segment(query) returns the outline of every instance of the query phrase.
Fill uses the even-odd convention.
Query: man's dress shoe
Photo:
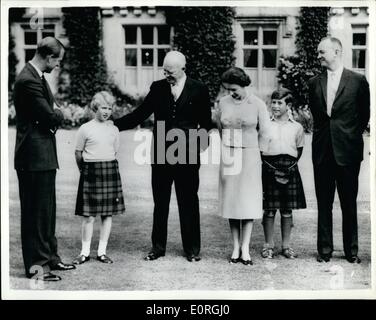
[[[190,262],[196,261],[200,261],[201,259],[202,258],[198,255],[193,255],[194,254],[190,255],[187,255],[187,260]]]
[[[46,273],[44,273],[44,274],[35,278],[36,280],[47,281],[54,282],[62,280],[61,277],[54,274],[50,272]]]
[[[347,257],[346,256],[346,260],[351,263],[359,263],[357,264],[361,263],[361,260],[358,256],[354,255],[355,256]]]
[[[64,271],[76,269],[76,267],[72,264],[66,264],[62,262],[59,262],[58,264],[51,266],[51,270]]]
[[[329,255],[318,255],[317,260],[317,261],[321,263],[324,262],[329,262],[331,258],[331,257],[330,253]]]
[[[150,252],[144,259],[144,260],[149,261],[155,260],[159,258],[160,257],[162,257],[166,255],[163,253]]]

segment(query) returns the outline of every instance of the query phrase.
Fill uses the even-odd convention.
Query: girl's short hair
[[[251,84],[251,80],[249,76],[247,75],[243,69],[236,67],[232,67],[223,73],[221,77],[221,82],[224,83],[232,84],[236,84],[242,87],[245,87],[250,85]]]
[[[272,95],[271,96],[271,100],[280,100],[284,99],[286,104],[290,104],[289,103],[293,104],[293,99],[294,101],[292,94],[290,90],[283,88],[273,91]]]
[[[112,107],[113,106],[115,102],[115,98],[109,92],[105,91],[100,91],[94,95],[90,104],[90,108],[94,111],[97,111],[98,107],[102,105],[108,105]]]

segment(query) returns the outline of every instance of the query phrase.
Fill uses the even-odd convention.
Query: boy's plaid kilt
[[[119,172],[117,159],[112,161],[98,162],[84,162],[82,167],[77,197],[75,214],[82,216],[95,216],[98,214],[102,216],[109,216],[124,213],[125,209],[121,178]]]
[[[306,201],[304,191],[300,174],[298,169],[298,165],[296,165],[290,169],[289,183],[285,184],[280,184],[275,179],[274,172],[275,170],[269,166],[263,161],[262,168],[263,198],[263,210],[280,209],[299,209],[306,208]],[[276,168],[288,168],[296,162],[296,158],[289,155],[279,155],[275,156],[264,156],[263,159]]]

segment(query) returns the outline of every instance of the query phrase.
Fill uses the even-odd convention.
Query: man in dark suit
[[[364,145],[362,135],[367,126],[370,115],[370,96],[368,82],[364,76],[344,68],[342,62],[342,43],[335,37],[325,37],[318,46],[318,56],[322,66],[326,68],[324,72],[309,80],[309,104],[313,116],[314,124],[312,143],[312,154],[316,194],[318,207],[318,236],[317,240],[318,256],[317,261],[322,262],[329,262],[332,255],[333,249],[332,220],[332,210],[336,186],[338,192],[342,213],[342,224],[343,242],[345,257],[350,263],[361,263],[358,256],[357,209],[358,177],[363,156],[363,149]]]
[[[174,181],[179,213],[182,241],[187,260],[191,262],[200,260],[200,224],[198,195],[200,158],[199,152],[200,142],[203,150],[208,144],[207,135],[211,126],[211,109],[208,91],[205,85],[186,76],[185,71],[186,60],[184,55],[177,51],[172,51],[166,54],[163,64],[165,79],[153,82],[149,92],[144,101],[135,111],[115,121],[115,125],[121,130],[132,128],[136,126],[146,119],[154,112],[155,121],[153,131],[152,164],[152,185],[154,205],[152,239],[152,251],[146,256],[145,260],[154,260],[165,255],[166,247],[168,218],[172,184]],[[198,138],[189,133],[197,132],[198,127],[202,129],[203,136],[198,144]]]
[[[57,281],[62,279],[50,270],[66,270],[75,269],[73,265],[63,264],[57,252],[57,240],[55,236],[56,208],[55,183],[56,171],[58,167],[55,134],[57,127],[63,119],[63,115],[59,108],[54,106],[54,99],[43,73],[50,73],[54,68],[59,66],[64,54],[64,47],[58,40],[52,37],[46,37],[39,42],[34,58],[27,63],[16,79],[14,91],[14,101],[17,118],[17,130],[14,162],[19,182],[19,191],[21,207],[21,234],[23,258],[27,277],[34,277],[46,281]]]

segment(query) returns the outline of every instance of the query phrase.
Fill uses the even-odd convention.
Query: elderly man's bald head
[[[186,58],[185,57],[181,52],[175,51],[171,51],[166,54],[166,55],[164,59],[163,67],[165,76],[167,81],[168,82],[172,85],[175,85],[178,81],[180,79],[184,77],[185,73]]]
[[[171,51],[167,53],[164,59],[163,65],[174,66],[174,67],[185,68],[186,63],[186,59],[184,55],[181,52],[177,51]]]

